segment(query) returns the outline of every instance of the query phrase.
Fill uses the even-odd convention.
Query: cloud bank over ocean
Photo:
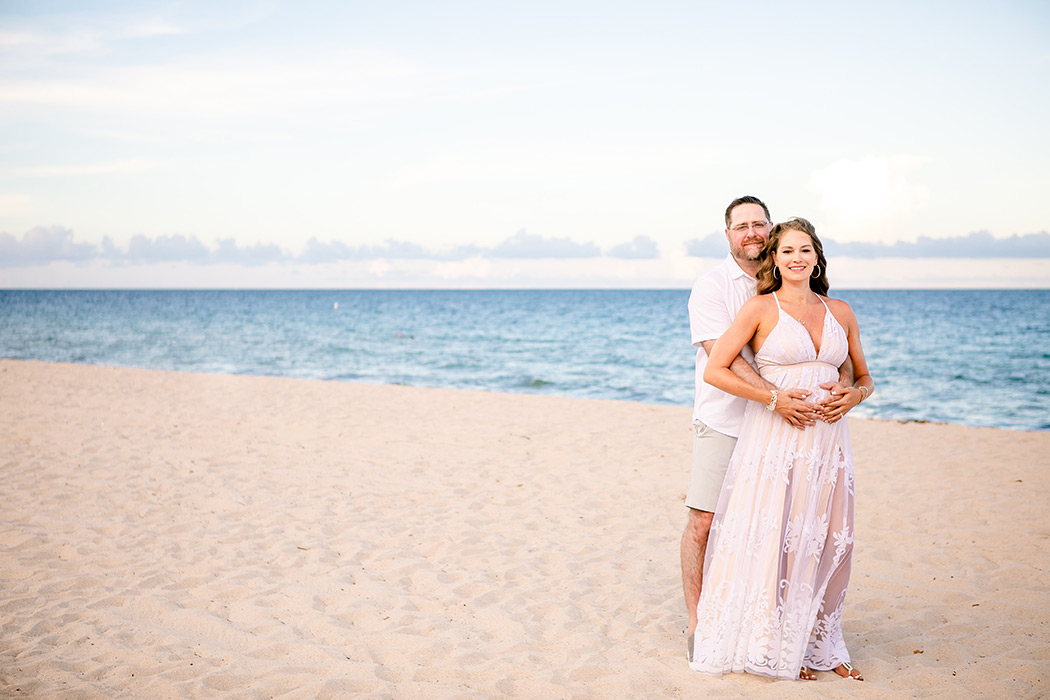
[[[548,238],[521,230],[493,247],[464,245],[445,250],[431,250],[411,242],[390,239],[380,245],[352,245],[339,240],[322,241],[315,237],[309,239],[301,252],[296,253],[272,244],[239,245],[233,238],[218,239],[214,246],[208,246],[198,237],[179,234],[150,237],[140,234],[133,236],[125,248],[119,248],[108,236],[99,244],[76,242],[72,229],[55,225],[34,227],[19,239],[8,233],[0,233],[0,267],[47,265],[52,262],[84,262],[96,260],[120,264],[183,262],[205,264],[259,265],[273,263],[298,263],[315,264],[349,260],[413,260],[458,261],[477,258],[518,259],[564,259],[597,258],[607,255],[616,258],[655,258],[659,256],[657,243],[645,236],[639,236],[627,243],[615,246],[604,252],[594,243],[579,243],[567,238]]]
[[[1050,258],[1050,233],[1044,231],[1001,238],[996,238],[986,231],[978,231],[966,235],[938,238],[919,236],[916,242],[898,241],[892,243],[872,242],[838,242],[830,238],[821,238],[825,254],[830,257],[877,258]],[[686,247],[686,254],[693,257],[720,257],[727,252],[723,233],[713,233],[706,237],[690,241]]]
[[[567,238],[545,237],[522,230],[493,246],[463,245],[444,250],[432,250],[411,242],[390,239],[380,245],[352,245],[339,240],[322,241],[312,236],[298,253],[270,244],[242,245],[232,238],[217,239],[211,247],[198,237],[179,234],[150,237],[140,233],[132,237],[125,248],[118,247],[108,236],[101,243],[77,242],[71,229],[54,225],[33,227],[19,239],[8,233],[0,233],[0,267],[44,266],[54,262],[84,263],[95,260],[116,265],[168,263],[219,264],[250,266],[273,264],[320,264],[344,261],[409,260],[452,262],[474,259],[589,259],[652,260],[660,257],[659,245],[647,236],[637,236],[632,240],[603,250],[593,242],[580,243]],[[888,258],[942,258],[965,259],[1050,258],[1050,233],[1044,231],[998,238],[983,230],[965,235],[942,238],[919,237],[917,241],[885,243],[823,241],[827,256],[869,259]],[[727,251],[724,235],[717,231],[704,238],[686,242],[684,252],[687,257],[721,258]]]

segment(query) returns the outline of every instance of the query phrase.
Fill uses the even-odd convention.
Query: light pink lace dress
[[[708,673],[744,672],[779,678],[797,679],[801,665],[828,671],[849,659],[840,627],[853,550],[854,472],[846,420],[797,430],[760,404],[750,401],[719,499],[708,545],[691,668]],[[847,335],[826,306],[818,353],[805,327],[781,309],[778,322],[755,357],[761,375],[780,389],[803,388],[811,390],[814,402],[828,395],[818,384],[838,380],[838,369],[848,355]]]

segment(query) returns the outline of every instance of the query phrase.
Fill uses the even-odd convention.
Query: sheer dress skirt
[[[754,401],[747,406],[741,432],[719,499],[708,544],[691,668],[708,673],[745,672],[777,678],[797,679],[801,665],[828,671],[849,660],[840,625],[850,571],[853,546],[854,476],[847,423],[844,419],[830,425],[820,421],[801,431]],[[819,361],[814,350],[807,353],[799,334],[772,333],[757,357],[762,375],[780,388],[803,387],[814,391],[809,400],[818,401],[828,395],[818,384],[838,380],[838,367],[846,355],[844,330],[825,334]]]

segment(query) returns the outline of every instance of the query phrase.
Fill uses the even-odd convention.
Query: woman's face
[[[781,237],[774,254],[774,262],[783,279],[801,280],[810,277],[817,262],[817,254],[810,236],[804,232],[791,229],[786,231]]]

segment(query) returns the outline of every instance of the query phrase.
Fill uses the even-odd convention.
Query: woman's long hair
[[[818,294],[826,296],[829,290],[827,275],[827,264],[820,241],[815,232],[815,227],[806,219],[797,217],[775,225],[771,231],[759,257],[759,269],[757,273],[757,294],[766,294],[779,290],[782,285],[782,280],[779,273],[774,276],[775,265],[773,255],[779,245],[781,239],[787,231],[794,230],[807,234],[810,238],[817,256],[817,267],[820,273],[817,277],[810,277],[810,289]]]

